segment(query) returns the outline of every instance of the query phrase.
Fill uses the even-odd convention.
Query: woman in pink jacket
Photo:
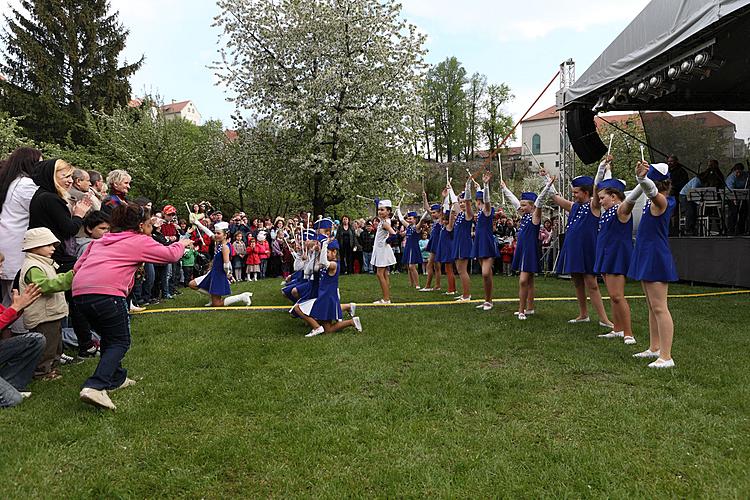
[[[120,364],[130,345],[130,331],[127,296],[133,285],[135,272],[143,261],[160,265],[175,262],[181,258],[187,245],[193,244],[189,239],[182,239],[168,246],[163,246],[151,237],[152,225],[149,211],[134,203],[127,203],[114,208],[111,215],[111,232],[91,243],[74,267],[75,273],[72,286],[73,301],[86,317],[95,331],[101,336],[101,358],[93,375],[84,382],[80,395],[82,401],[102,408],[116,409],[106,391],[123,388],[135,384],[134,380],[127,378],[127,372]]]

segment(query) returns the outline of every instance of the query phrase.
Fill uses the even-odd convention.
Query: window
[[[541,139],[539,134],[534,134],[532,138],[532,153],[538,156],[541,152]]]

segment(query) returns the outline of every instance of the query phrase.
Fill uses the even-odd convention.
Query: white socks
[[[247,306],[251,305],[251,301],[252,293],[248,292],[243,293],[227,297],[224,300],[224,306],[230,306],[238,303],[242,303]]]

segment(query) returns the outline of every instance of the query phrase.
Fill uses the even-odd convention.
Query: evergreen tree
[[[86,122],[89,118],[89,111],[111,112],[117,105],[124,105],[129,101],[131,91],[128,79],[143,64],[143,56],[137,63],[120,66],[117,58],[125,47],[128,31],[119,23],[117,12],[111,13],[109,0],[20,0],[20,8],[12,8],[6,19],[7,26],[0,38],[4,45],[0,70],[8,79],[0,96],[0,108],[15,116],[23,116],[21,123],[30,137],[42,141],[85,143],[88,139]]]

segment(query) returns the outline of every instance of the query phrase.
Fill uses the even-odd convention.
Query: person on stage
[[[408,212],[405,218],[402,214],[399,206],[396,210],[396,215],[405,228],[405,243],[402,256],[402,264],[407,267],[410,286],[418,290],[420,289],[419,284],[419,274],[416,266],[422,262],[422,257],[419,242],[421,238],[421,234],[417,229],[418,216],[417,212],[413,211]]]
[[[535,294],[534,279],[535,273],[539,272],[539,260],[540,262],[538,239],[541,221],[543,204],[555,180],[551,179],[538,196],[532,192],[522,192],[520,201],[501,180],[501,186],[506,197],[518,212],[522,215],[517,234],[517,246],[513,258],[512,267],[514,271],[519,271],[519,308],[516,314],[519,320],[526,320],[528,316],[534,314],[534,300]]]
[[[430,212],[432,219],[432,225],[426,249],[429,253],[429,258],[427,262],[427,281],[425,287],[419,290],[422,292],[427,292],[441,289],[441,268],[440,264],[437,260],[437,255],[442,226],[441,222],[442,218],[441,204],[435,204],[429,205],[427,199],[427,194],[423,191],[423,198],[425,210]],[[417,225],[417,230],[421,232],[424,220]],[[433,276],[435,280],[433,285]]]
[[[211,301],[208,306],[215,307],[228,306],[240,303],[246,306],[251,305],[252,293],[246,292],[231,296],[230,280],[232,279],[232,269],[231,258],[234,250],[229,242],[228,222],[217,222],[214,226],[214,232],[210,230],[199,221],[195,222],[202,231],[214,239],[216,249],[214,255],[211,268],[208,273],[190,281],[188,285],[191,289],[204,292],[210,295]]]
[[[293,308],[293,313],[303,319],[312,329],[305,337],[312,337],[325,333],[333,333],[352,325],[358,332],[362,332],[362,325],[359,317],[355,316],[356,307],[353,303],[342,307],[340,302],[338,286],[339,276],[338,254],[339,246],[338,241],[325,239],[322,243],[316,271],[319,275],[319,285],[317,295],[313,298],[298,302]],[[352,318],[348,320],[343,320],[343,311],[349,311]]]
[[[671,368],[675,366],[671,351],[674,329],[673,321],[667,302],[669,282],[678,281],[678,275],[668,242],[669,222],[676,203],[673,197],[669,195],[671,187],[668,165],[663,163],[650,165],[646,162],[639,162],[636,167],[636,178],[639,185],[648,198],[637,231],[635,247],[627,275],[631,279],[641,281],[649,311],[649,325],[650,345],[648,350],[635,354],[635,358],[657,358],[647,366],[651,368]]]
[[[391,221],[393,214],[393,210],[391,201],[386,199],[383,200],[375,199],[378,216],[378,223],[371,262],[372,266],[376,269],[376,275],[381,288],[383,297],[373,303],[378,304],[390,304],[390,289],[389,268],[397,263],[393,250],[387,241],[389,236],[397,234],[392,226]]]
[[[595,217],[599,217],[599,229],[596,245],[594,272],[602,275],[612,304],[613,322],[614,326],[611,332],[599,335],[600,338],[623,338],[625,344],[636,344],[632,331],[630,307],[625,296],[626,275],[628,271],[633,251],[632,237],[633,233],[632,211],[637,200],[643,194],[639,185],[626,199],[624,182],[610,177],[613,158],[609,156],[600,163],[595,181],[596,193],[591,202],[591,210]]]
[[[603,303],[594,270],[596,243],[599,220],[591,211],[591,202],[594,180],[589,176],[579,176],[571,180],[573,198],[572,202],[559,195],[555,190],[551,190],[551,198],[558,206],[569,213],[568,223],[563,244],[559,254],[556,269],[557,274],[570,274],[574,285],[579,308],[579,313],[577,317],[569,320],[569,323],[586,323],[590,321],[587,305],[587,294],[591,298],[591,302],[597,312],[600,326],[611,328],[612,324],[609,320]],[[546,175],[543,170],[541,175]]]
[[[458,302],[467,302],[471,300],[471,293],[470,289],[471,285],[469,273],[469,262],[472,257],[472,248],[473,244],[472,235],[473,216],[472,205],[473,180],[470,176],[466,183],[465,189],[459,198],[458,203],[453,205],[449,222],[447,229],[453,233],[453,258],[461,281],[462,289],[462,295],[455,300]]]
[[[493,308],[492,296],[493,288],[493,267],[495,259],[499,256],[496,239],[493,233],[493,225],[495,210],[491,205],[489,183],[492,175],[487,171],[483,175],[483,190],[476,192],[476,209],[478,213],[475,228],[475,234],[471,257],[478,259],[481,265],[485,301],[476,308],[488,311]]]

